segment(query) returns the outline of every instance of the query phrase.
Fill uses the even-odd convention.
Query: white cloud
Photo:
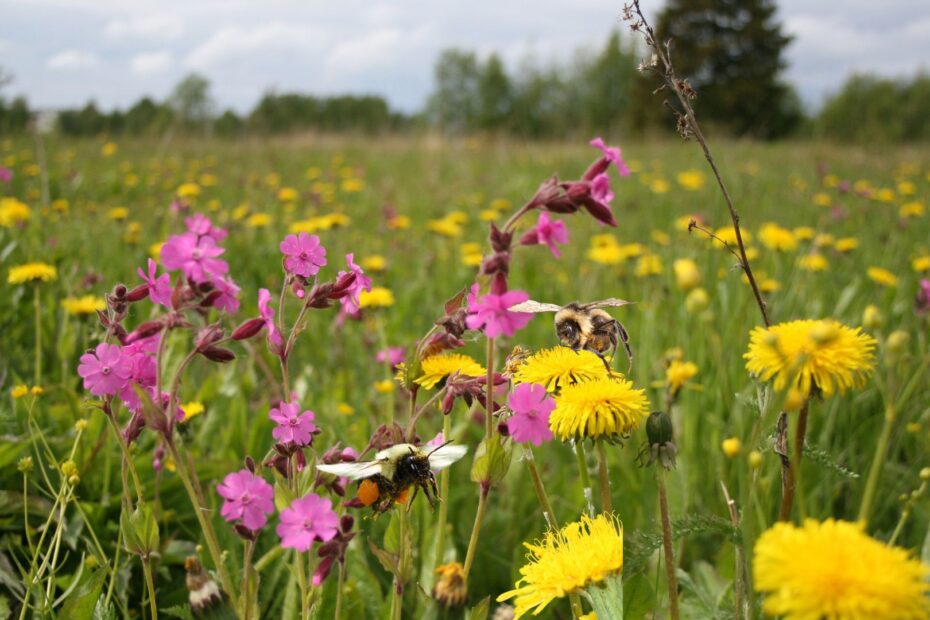
[[[417,50],[427,53],[432,52],[431,30],[427,25],[412,32],[405,32],[396,28],[385,28],[344,40],[332,48],[325,58],[324,64],[328,70],[337,73],[363,73],[371,69],[395,66],[399,63],[400,59]]]
[[[191,68],[204,71],[244,59],[284,54],[293,62],[301,58],[311,58],[325,49],[328,38],[325,33],[307,24],[291,24],[283,22],[272,22],[249,27],[229,26],[220,28],[188,54],[185,64]]]
[[[162,72],[171,66],[173,59],[173,55],[167,50],[143,53],[137,54],[130,59],[130,69],[134,75],[148,75]]]
[[[57,53],[48,59],[46,63],[47,68],[55,70],[73,70],[87,68],[95,66],[98,62],[95,54],[88,52],[72,49]]]
[[[115,39],[132,39],[165,40],[179,38],[185,31],[185,24],[177,14],[146,14],[141,16],[126,18],[118,18],[110,20],[104,28],[104,33],[109,37]]]

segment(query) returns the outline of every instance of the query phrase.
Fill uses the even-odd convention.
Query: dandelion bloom
[[[507,430],[515,442],[530,442],[537,446],[554,438],[548,424],[551,411],[555,408],[555,400],[549,396],[544,386],[532,383],[521,383],[514,388],[508,397],[508,405],[513,414],[507,421]]]
[[[911,557],[905,549],[889,546],[872,538],[863,531],[863,524],[828,519],[823,523],[808,518],[800,527],[789,523],[777,523],[759,537],[754,549],[753,568],[755,588],[765,594],[763,608],[766,614],[792,620],[815,618],[828,618],[836,620],[854,620],[864,618],[903,619],[925,619],[930,617],[930,600],[927,596],[930,586],[926,580],[930,572],[930,567]]]
[[[633,382],[621,379],[602,378],[591,381],[569,385],[562,388],[556,399],[556,407],[550,415],[550,428],[554,434],[562,440],[590,438],[604,436],[627,435],[639,425],[648,415],[649,404],[644,391],[633,387]]]
[[[79,316],[95,314],[99,310],[104,310],[107,304],[103,298],[93,295],[86,295],[79,297],[72,297],[66,298],[60,303],[68,314]]]
[[[474,377],[484,376],[487,370],[472,358],[466,355],[451,353],[431,355],[423,359],[421,365],[422,375],[414,382],[426,389],[431,389],[444,378],[456,372],[462,375]]]
[[[268,417],[278,425],[272,431],[272,435],[275,440],[286,444],[290,443],[299,446],[308,446],[312,442],[313,434],[319,429],[314,423],[315,413],[309,410],[300,412],[300,405],[296,403],[287,403],[281,402],[279,406],[270,410]]]
[[[149,258],[147,264],[147,272],[143,272],[141,268],[137,269],[137,273],[147,285],[149,297],[153,303],[159,304],[167,308],[171,307],[172,291],[171,280],[169,274],[156,275],[157,271],[157,264],[153,259]]]
[[[324,542],[330,540],[336,535],[339,524],[339,517],[332,509],[332,502],[315,494],[311,493],[301,498],[294,500],[290,506],[280,514],[280,523],[275,530],[281,541],[281,546],[285,548],[292,548],[302,552],[308,551],[316,540]]]
[[[673,360],[666,370],[666,384],[673,395],[678,393],[685,384],[698,373],[698,366],[692,362],[683,362],[679,360]]]
[[[326,265],[326,250],[320,243],[319,237],[305,232],[301,232],[296,235],[292,234],[286,236],[279,246],[280,251],[285,255],[284,264],[286,270],[295,275],[307,278],[316,275],[322,267]]]
[[[217,245],[215,240],[208,236],[199,237],[196,233],[189,232],[181,235],[172,235],[161,249],[161,260],[166,269],[171,270],[181,269],[185,276],[198,283],[208,281],[212,275],[222,275],[228,272],[228,264],[217,257],[223,254],[225,250]]]
[[[529,296],[526,292],[518,290],[511,290],[499,295],[490,293],[479,298],[474,292],[469,298],[466,326],[473,330],[484,328],[486,336],[492,339],[502,334],[511,337],[519,330],[523,328],[533,317],[533,313],[521,312],[513,312],[508,309],[517,304],[528,300]]]
[[[393,305],[395,300],[392,291],[384,287],[374,287],[369,290],[363,290],[358,293],[358,304],[359,308],[389,307]]]
[[[32,212],[28,205],[15,198],[9,197],[2,197],[0,200],[0,227],[11,228],[22,223],[27,221],[31,218]]]
[[[622,158],[622,153],[620,147],[607,147],[601,137],[596,137],[589,142],[590,145],[601,150],[605,158],[616,165],[618,172],[621,176],[628,176],[630,172],[629,168]]]
[[[554,392],[561,387],[574,383],[607,377],[607,371],[602,360],[595,353],[585,350],[575,351],[565,346],[558,346],[540,350],[528,357],[514,372],[513,379],[515,383],[534,383],[542,385],[550,392]]]
[[[851,328],[832,320],[799,320],[774,325],[769,328],[757,327],[751,332],[748,352],[744,355],[747,370],[765,382],[774,378],[774,388],[779,391],[791,388],[806,396],[816,389],[827,397],[862,385],[874,366],[875,339],[861,332],[861,328]]]
[[[282,335],[278,330],[275,321],[275,310],[270,306],[271,296],[269,289],[259,289],[258,301],[258,305],[261,318],[265,320],[265,325],[268,331],[268,339],[271,344],[279,347],[284,344]]]
[[[867,275],[869,279],[883,286],[893,288],[898,286],[898,278],[891,271],[878,267],[871,267],[867,269]]]
[[[801,257],[798,259],[797,264],[800,269],[807,271],[817,272],[826,270],[830,264],[822,254],[816,253],[812,253]]]
[[[347,264],[348,271],[339,271],[337,280],[349,274],[354,274],[355,278],[351,285],[346,291],[346,295],[340,298],[340,303],[344,312],[355,315],[360,310],[360,296],[363,292],[372,291],[372,280],[364,274],[363,269],[358,265],[354,263],[354,255],[350,253],[345,256]]]
[[[248,529],[254,531],[260,530],[267,522],[267,515],[274,512],[274,491],[271,485],[262,478],[246,469],[226,475],[222,483],[217,486],[217,493],[225,500],[220,513],[228,522],[239,521]]]
[[[675,277],[677,286],[683,291],[689,291],[697,287],[701,284],[701,272],[696,262],[691,259],[676,259],[673,264],[673,270]]]
[[[779,251],[791,251],[797,248],[797,239],[792,231],[782,227],[777,224],[769,222],[763,225],[759,232],[759,239],[764,246],[769,249]]]
[[[524,234],[520,241],[521,244],[526,245],[544,244],[548,246],[553,255],[558,258],[562,255],[556,244],[564,244],[568,243],[569,239],[568,231],[564,222],[559,220],[552,220],[546,211],[540,212],[537,224],[533,229]]]
[[[611,515],[601,514],[594,518],[583,515],[580,521],[571,523],[557,531],[548,531],[541,542],[523,544],[529,551],[526,564],[520,568],[521,577],[515,584],[515,589],[502,594],[497,598],[498,602],[515,599],[515,620],[528,613],[538,614],[552,601],[570,594],[578,593],[586,587],[599,584],[614,575],[620,575],[623,567],[623,528],[618,519]]]
[[[22,284],[31,281],[39,281],[48,282],[57,279],[57,269],[52,265],[40,262],[33,262],[15,266],[10,268],[8,274],[8,284]]]
[[[83,379],[84,387],[96,396],[114,395],[125,387],[128,383],[133,371],[132,361],[125,356],[120,346],[101,342],[92,353],[85,353],[79,359],[78,373]]]

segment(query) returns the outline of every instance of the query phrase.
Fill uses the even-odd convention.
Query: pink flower
[[[213,306],[230,314],[234,314],[238,311],[240,304],[238,297],[240,289],[232,279],[228,277],[217,277],[213,279],[214,289],[220,292],[220,296],[213,301]]]
[[[267,515],[274,512],[274,491],[272,486],[262,478],[246,469],[226,475],[222,483],[217,486],[217,493],[225,499],[221,512],[222,517],[230,522],[239,521],[249,530],[256,531],[262,528],[267,522]]]
[[[185,224],[188,231],[201,237],[206,236],[213,238],[215,242],[220,242],[228,236],[228,230],[213,226],[212,222],[209,218],[202,214],[197,213],[191,217],[185,219]]]
[[[548,395],[543,385],[528,383],[523,383],[518,385],[513,389],[508,397],[508,404],[513,414],[507,421],[507,427],[510,435],[516,442],[530,442],[539,447],[542,442],[551,440],[553,436],[549,427],[549,417],[551,412],[555,407],[555,400]]]
[[[317,274],[320,268],[326,265],[326,250],[320,243],[319,237],[302,232],[297,235],[287,235],[279,246],[280,250],[285,256],[284,265],[286,270],[292,274],[306,278]]]
[[[621,176],[628,176],[630,172],[629,168],[622,159],[621,149],[617,147],[610,147],[606,146],[601,137],[598,137],[591,140],[588,144],[601,150],[605,158],[616,165],[618,172]]]
[[[261,318],[265,320],[265,324],[268,331],[268,339],[271,344],[276,347],[280,347],[284,344],[282,335],[278,330],[275,324],[275,311],[270,305],[271,295],[268,289],[259,289],[258,304]]]
[[[596,176],[591,182],[591,195],[592,199],[605,206],[610,207],[610,202],[614,199],[614,194],[611,190],[610,185],[610,180],[608,175],[602,173]]]
[[[433,439],[429,440],[426,444],[427,446],[436,447],[442,446],[446,443],[445,440],[444,433],[440,430]]]
[[[388,347],[377,352],[375,358],[378,363],[389,363],[393,369],[405,360],[405,351],[404,347]]]
[[[493,338],[503,334],[509,337],[513,336],[517,330],[521,329],[532,319],[533,313],[509,311],[510,307],[529,299],[529,295],[525,291],[515,290],[507,291],[500,295],[491,293],[479,298],[474,289],[468,297],[468,315],[466,319],[466,324],[469,329],[476,330],[484,327],[486,337]]]
[[[188,278],[198,283],[208,281],[211,276],[225,275],[228,271],[228,264],[223,260],[216,258],[224,253],[224,249],[216,245],[216,241],[211,237],[207,236],[199,237],[196,233],[189,232],[181,235],[174,235],[170,237],[161,250],[161,257],[163,265],[170,270],[180,269]]]
[[[519,243],[525,245],[544,244],[548,246],[553,254],[557,258],[562,256],[556,244],[564,244],[568,243],[568,232],[565,223],[559,220],[551,220],[546,212],[540,212],[536,227],[524,234]]]
[[[147,274],[140,268],[137,269],[137,273],[144,281],[148,287],[149,297],[153,302],[161,305],[167,308],[171,308],[172,291],[171,280],[169,274],[164,274],[156,277],[157,267],[157,263],[149,257],[147,265]]]
[[[86,353],[80,357],[78,373],[83,379],[84,387],[96,396],[104,396],[116,394],[126,386],[132,373],[132,362],[124,356],[121,347],[105,343],[100,343],[93,353]]]
[[[354,263],[354,255],[350,253],[346,255],[348,271],[339,271],[337,280],[342,277],[351,273],[355,274],[355,279],[346,291],[346,295],[339,299],[342,306],[342,310],[349,315],[356,315],[360,309],[359,304],[359,296],[362,291],[370,291],[372,288],[372,280],[368,277],[364,275],[362,268]]]
[[[328,541],[336,535],[339,524],[339,517],[332,509],[331,501],[313,493],[309,493],[305,496],[292,502],[288,508],[281,512],[279,524],[275,530],[281,541],[281,546],[285,548],[292,548],[302,552],[308,551],[314,541]]]
[[[12,180],[13,176],[13,171],[8,168],[0,166],[0,182],[8,183]]]
[[[270,409],[269,416],[277,425],[272,431],[272,436],[278,441],[285,444],[290,443],[300,446],[310,445],[314,434],[319,428],[312,422],[315,418],[315,412],[308,410],[300,414],[300,405],[296,403],[287,403],[281,402],[279,407]]]
[[[917,313],[922,315],[930,312],[930,279],[922,279],[919,284],[919,286],[915,301],[915,309]]]

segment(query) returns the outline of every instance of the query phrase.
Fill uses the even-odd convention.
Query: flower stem
[[[584,499],[587,511],[591,517],[595,517],[595,510],[593,502],[593,494],[591,482],[588,470],[585,449],[583,444],[583,440],[580,439],[575,441],[575,449],[583,490]]]
[[[779,521],[786,521],[790,520],[793,503],[800,476],[799,471],[806,433],[809,401],[803,404],[799,413],[795,436],[795,444],[792,451],[791,463],[787,470],[787,475],[781,501],[779,513]]]
[[[346,568],[345,561],[339,561],[339,568],[337,590],[335,606],[334,620],[341,620],[342,616],[342,609],[343,595],[346,573]]]
[[[39,285],[33,286],[34,294],[35,331],[35,385],[41,385],[42,371],[42,337],[41,314],[41,299]]]
[[[436,561],[435,568],[442,564],[445,551],[445,543],[448,513],[449,481],[449,474],[448,467],[440,472],[439,490],[440,496],[438,523],[438,528],[435,553]],[[451,433],[451,417],[448,415],[443,415],[443,435],[444,441],[448,441],[448,438]]]
[[[302,620],[310,616],[307,614],[308,592],[306,578],[301,551],[294,549],[294,564],[297,572],[299,591],[299,613],[298,617]]]
[[[613,511],[608,466],[607,454],[603,441],[597,440],[595,443],[598,454],[599,476],[601,503],[601,510],[605,513],[610,513]]]
[[[242,611],[241,615],[244,620],[250,620],[252,604],[251,602],[252,584],[252,558],[254,553],[255,541],[245,541],[245,549],[243,565],[241,591],[240,596],[242,603]]]
[[[142,563],[151,616],[152,620],[157,620],[158,616],[153,577],[149,557],[146,555],[142,555]]]
[[[554,530],[558,529],[559,525],[557,519],[550,503],[541,478],[537,469],[533,452],[531,447],[527,444],[523,444],[524,448],[524,458],[532,480],[534,485],[534,489],[548,527]]]
[[[481,526],[487,507],[488,486],[482,485],[475,519],[468,546],[464,566],[464,577],[467,582],[473,562],[480,530]]]
[[[486,399],[486,438],[488,441],[492,437],[494,429],[493,420],[493,393],[494,385],[493,378],[494,372],[495,342],[494,338],[489,337],[487,340],[486,363],[487,372]]]
[[[869,471],[864,492],[858,514],[858,520],[867,522],[874,499],[883,466],[889,447],[891,435],[897,415],[894,404],[886,408],[883,425]]]
[[[657,474],[660,510],[663,535],[663,545],[668,585],[669,609],[669,620],[678,620],[679,616],[678,599],[678,590],[676,572],[676,564],[672,547],[672,537],[665,479],[666,475],[665,469],[660,463],[656,468]]]
[[[394,580],[391,620],[401,620],[403,611],[404,577],[407,568],[406,563],[406,530],[408,525],[405,505],[397,507],[399,540],[398,547],[398,558]]]

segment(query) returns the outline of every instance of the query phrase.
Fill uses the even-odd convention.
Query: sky
[[[4,94],[25,94],[35,108],[77,107],[92,99],[102,108],[127,107],[144,95],[163,100],[177,82],[190,72],[202,73],[211,81],[213,95],[221,107],[247,112],[267,90],[327,94],[362,93],[384,95],[394,108],[409,112],[421,108],[431,90],[433,65],[438,53],[449,46],[473,50],[483,57],[496,51],[511,70],[532,58],[541,64],[570,62],[577,50],[597,51],[615,27],[627,32],[619,18],[623,0],[327,0],[0,0],[0,65],[15,78]],[[899,77],[930,67],[930,0],[780,0],[778,16],[794,40],[788,50],[787,79],[795,85],[806,105],[813,110],[854,71]],[[644,8],[654,14],[662,2],[643,0]]]

